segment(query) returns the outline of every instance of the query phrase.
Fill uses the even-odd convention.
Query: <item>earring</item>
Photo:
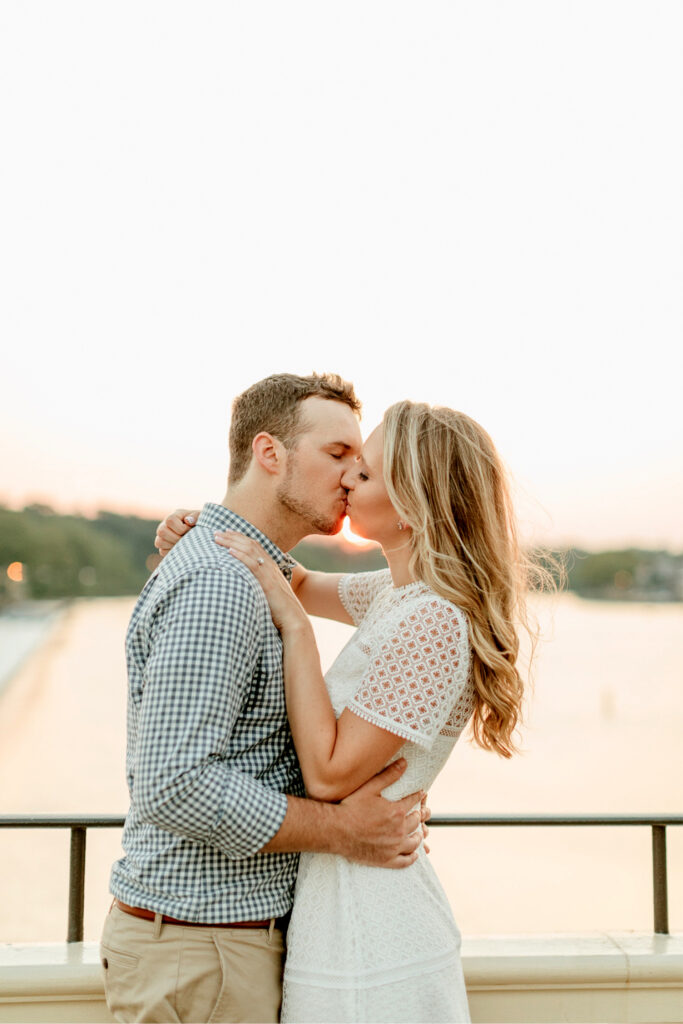
[[[398,529],[402,532],[405,528],[405,524],[401,521],[399,521],[397,525]]]

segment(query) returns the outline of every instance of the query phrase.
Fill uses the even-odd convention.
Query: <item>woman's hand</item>
[[[158,525],[154,543],[162,558],[167,554],[182,536],[186,533],[196,524],[199,514],[199,510],[193,510],[177,509]]]
[[[223,547],[252,571],[259,582],[268,601],[275,626],[282,632],[303,626],[310,628],[309,621],[306,613],[280,569],[259,543],[238,532],[228,530],[223,532],[215,532],[214,537],[216,543]]]

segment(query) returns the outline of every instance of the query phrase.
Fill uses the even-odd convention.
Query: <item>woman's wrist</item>
[[[279,626],[281,634],[286,636],[290,639],[309,636],[314,641],[314,634],[312,626],[308,617],[303,610],[295,609],[283,619]]]

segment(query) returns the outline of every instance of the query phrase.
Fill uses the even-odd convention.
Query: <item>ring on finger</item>
[[[264,559],[261,557],[257,557],[256,561],[258,565],[263,565],[264,563]]]

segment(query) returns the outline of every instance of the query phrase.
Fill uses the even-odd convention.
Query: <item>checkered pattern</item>
[[[293,562],[253,526],[220,505],[206,504],[195,527],[169,553],[143,589],[130,621],[126,644],[129,678],[127,772],[131,804],[123,836],[124,857],[112,867],[111,890],[121,901],[186,920],[212,922],[260,919],[285,913],[291,904],[298,859],[297,854],[257,854],[279,829],[286,812],[286,794],[305,795],[286,715],[280,635],[273,625],[265,595],[251,572],[212,540],[215,530],[235,529],[259,541],[290,579]]]

